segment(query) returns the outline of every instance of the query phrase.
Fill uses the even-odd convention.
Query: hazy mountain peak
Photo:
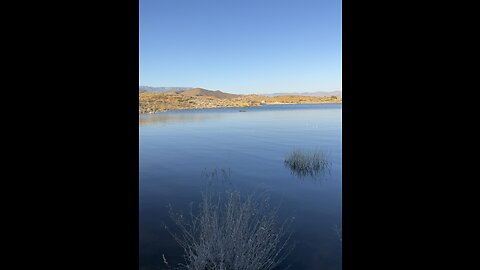
[[[279,93],[263,94],[263,95],[272,97],[273,96],[315,96],[324,97],[335,96],[341,98],[342,96],[342,91],[332,91],[328,92],[318,91],[316,92],[297,92]]]
[[[139,92],[158,92],[177,91],[183,91],[188,90],[193,88],[191,87],[159,87],[143,86],[139,86]]]

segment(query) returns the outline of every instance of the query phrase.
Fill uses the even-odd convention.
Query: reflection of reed
[[[205,179],[217,180],[221,179],[219,180],[227,181],[231,176],[231,169],[229,168],[215,168],[212,170],[207,170],[206,168],[202,171],[201,176],[207,178]]]
[[[337,235],[340,242],[342,242],[342,228],[337,225],[335,225],[334,229]]]
[[[157,115],[141,115],[139,118],[139,125],[142,126],[142,125],[157,124],[175,122],[199,122],[211,119],[221,118],[221,114],[159,114]]]

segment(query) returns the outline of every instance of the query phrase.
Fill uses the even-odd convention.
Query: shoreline
[[[211,108],[245,108],[265,105],[286,104],[314,104],[337,103],[341,103],[342,99],[335,96],[326,97],[308,96],[279,96],[271,97],[256,95],[246,95],[229,98],[216,97],[217,92],[204,94],[201,92],[193,95],[186,95],[178,93],[139,93],[139,114],[152,114],[172,110],[202,109]]]
[[[286,103],[288,102],[280,103],[281,102],[275,103],[271,103],[255,105],[247,106],[229,106],[213,107],[209,107],[187,108],[183,108],[165,109],[154,112],[139,113],[140,117],[142,115],[149,115],[172,111],[196,110],[216,109],[220,109],[229,108],[242,110],[243,109],[247,109],[253,107],[259,107],[271,105],[309,105],[330,104],[342,104],[341,100],[340,102],[328,102],[306,103]]]

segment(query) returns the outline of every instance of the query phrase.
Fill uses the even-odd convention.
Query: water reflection
[[[295,234],[292,239],[296,246],[285,262],[293,269],[314,270],[342,270],[341,226],[342,222],[342,174],[341,105],[279,105],[248,108],[246,113],[235,109],[213,109],[164,112],[140,117],[139,135],[140,139],[139,228],[140,239],[139,270],[166,269],[162,253],[172,267],[185,262],[183,250],[165,228],[164,224],[180,233],[170,217],[168,204],[176,211],[188,214],[193,205],[195,210],[201,200],[201,193],[210,186],[219,187],[214,190],[238,190],[244,195],[269,193],[273,207],[278,205],[278,222],[294,216],[296,221],[292,224]],[[310,151],[317,149],[323,151],[332,163],[331,174],[321,179],[319,184],[308,175],[297,174],[289,168],[284,168],[284,160],[295,148]]]
[[[307,171],[291,169],[291,175],[293,175],[302,180],[307,179],[311,179],[317,181],[319,181],[325,179],[326,177],[331,175],[330,170],[331,169]]]
[[[168,123],[187,122],[199,122],[216,119],[222,118],[222,114],[212,114],[192,113],[178,114],[160,113],[162,114],[144,115],[139,115],[139,126],[152,125],[160,125]]]

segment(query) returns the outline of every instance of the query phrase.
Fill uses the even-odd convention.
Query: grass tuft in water
[[[205,270],[209,269],[214,270],[271,270],[278,266],[290,252],[293,246],[287,244],[291,236],[290,224],[292,220],[289,219],[279,226],[277,222],[277,211],[269,208],[268,197],[256,197],[252,196],[244,197],[237,191],[231,191],[216,193],[206,191],[202,196],[202,200],[199,206],[199,211],[197,215],[192,212],[188,218],[171,210],[171,216],[180,231],[179,235],[171,232],[174,238],[184,249],[185,264],[180,264],[180,269]]]
[[[285,166],[291,169],[292,172],[298,176],[316,176],[320,173],[325,171],[330,168],[330,163],[325,153],[321,151],[317,150],[313,151],[295,150],[288,154],[284,162]]]
[[[206,168],[202,171],[201,176],[207,179],[214,180],[219,180],[226,181],[230,179],[231,175],[231,169],[222,167],[223,168],[218,168],[210,169],[210,170]]]

